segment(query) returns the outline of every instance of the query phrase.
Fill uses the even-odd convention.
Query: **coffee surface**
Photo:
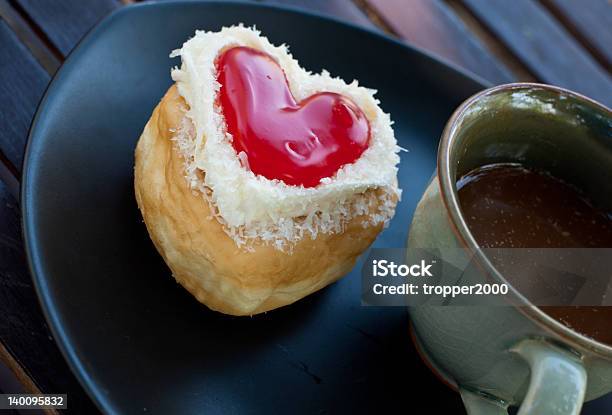
[[[612,214],[593,205],[580,190],[545,172],[529,169],[517,164],[491,164],[476,169],[461,177],[457,183],[460,206],[464,217],[474,237],[482,248],[612,248]],[[602,342],[612,344],[612,307],[564,306],[540,307],[546,313],[579,332]],[[515,286],[521,284],[520,275],[507,275],[505,268],[503,272]]]

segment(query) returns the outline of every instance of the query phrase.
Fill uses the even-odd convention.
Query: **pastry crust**
[[[366,215],[354,217],[345,224],[343,233],[319,233],[315,239],[305,236],[292,246],[291,250],[284,252],[256,239],[248,250],[238,246],[225,232],[222,224],[217,220],[203,195],[189,187],[185,178],[184,161],[172,140],[174,132],[179,128],[188,106],[173,84],[155,109],[138,142],[135,157],[135,192],[137,201],[151,238],[177,281],[201,302],[213,310],[232,315],[251,315],[271,310],[294,302],[332,283],[350,271],[359,255],[371,244],[382,229],[384,224],[369,225]],[[378,190],[373,189],[365,192],[375,199],[374,206],[378,203]]]

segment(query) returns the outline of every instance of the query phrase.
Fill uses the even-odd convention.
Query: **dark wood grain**
[[[19,182],[18,178],[19,174],[17,171],[4,155],[0,151],[0,182],[4,183],[7,187],[10,193],[13,197],[18,198],[19,194]]]
[[[40,36],[37,32],[37,28],[32,26],[7,0],[0,0],[0,15],[15,34],[23,45],[28,49],[47,73],[52,74],[60,67],[61,55],[54,53]]]
[[[452,11],[465,25],[473,35],[480,41],[499,63],[503,64],[506,69],[512,74],[516,81],[525,82],[536,82],[537,80],[529,70],[514,55],[506,46],[477,19],[473,15],[460,0],[444,0],[445,3]]]
[[[17,181],[22,161],[27,132],[37,105],[50,79],[49,74],[30,53],[33,46],[35,50],[45,43],[35,39],[24,43],[24,36],[31,37],[33,31],[23,24],[17,11],[3,8],[2,16],[12,16],[11,26],[20,25],[24,30],[19,37],[4,20],[0,18],[0,125],[0,176],[4,183],[0,183],[0,299],[0,339],[2,351],[0,358],[13,370],[28,392],[69,393],[69,413],[97,413],[97,410],[72,373],[52,338],[41,311],[26,265],[20,229],[19,210],[17,204]],[[47,70],[54,71],[58,64],[47,50],[47,66]]]
[[[115,0],[92,0],[88,1],[76,0],[55,0],[51,1],[31,0],[14,0],[14,4],[38,26],[51,42],[64,56],[68,54],[80,39],[100,20],[114,9],[122,4]]]
[[[35,385],[30,376],[25,373],[24,369],[13,357],[4,346],[0,342],[0,380],[2,388],[1,393],[23,393],[38,394],[42,393],[39,388]],[[32,410],[32,415],[57,415],[58,411],[54,409],[47,409],[43,410]],[[20,413],[14,410],[13,414],[17,415]]]
[[[452,62],[461,66],[493,83],[503,83],[510,82],[515,79],[510,72],[492,56],[480,41],[475,38],[459,18],[440,0],[367,0],[367,4],[381,16],[398,36],[419,47],[439,55]]]
[[[504,41],[508,46],[541,81],[565,87],[587,95],[608,105],[612,104],[612,78],[590,55],[553,17],[542,5],[532,0],[463,0],[476,16]]]
[[[339,18],[356,24],[368,27],[375,27],[374,25],[360,9],[355,4],[352,0],[256,0],[257,2],[271,4],[278,4],[292,6],[306,10],[313,11]]]
[[[0,337],[2,345],[19,366],[34,382],[36,388],[47,393],[67,393],[69,397],[69,413],[80,414],[98,413],[96,409],[70,371],[51,335],[43,316],[27,269],[20,227],[20,214],[17,202],[8,192],[5,186],[0,182],[0,259],[0,317]]]
[[[2,18],[0,18],[0,66],[0,150],[12,165],[11,168],[16,171],[20,170],[22,161],[27,132],[37,105],[44,91],[49,80],[49,76],[21,43]]]
[[[612,3],[608,0],[590,0],[587,2],[582,2],[574,0],[541,0],[552,12],[570,31],[600,62],[610,72],[612,63]]]

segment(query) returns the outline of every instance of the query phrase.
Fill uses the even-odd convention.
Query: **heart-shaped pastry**
[[[290,185],[317,186],[322,178],[333,176],[339,168],[358,159],[367,147],[370,133],[369,123],[363,111],[348,98],[338,93],[326,92],[316,93],[298,103],[291,92],[284,72],[280,66],[270,55],[249,47],[233,47],[222,53],[217,62],[218,80],[221,85],[218,97],[227,126],[227,130],[233,137],[232,143],[237,153],[245,153],[248,167],[252,172],[270,179],[279,179]]]
[[[398,148],[388,115],[383,112],[373,90],[335,78],[325,71],[315,75],[301,67],[284,45],[276,46],[254,29],[233,25],[216,32],[199,31],[170,56],[181,56],[181,66],[172,70],[173,85],[155,109],[140,138],[136,151],[134,180],[136,199],[152,240],[177,280],[200,301],[212,309],[235,315],[253,315],[289,304],[332,283],[350,271],[357,260],[391,219],[400,196],[397,179]]]

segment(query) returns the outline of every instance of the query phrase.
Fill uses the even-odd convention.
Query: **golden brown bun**
[[[175,279],[204,304],[214,310],[231,315],[252,315],[290,304],[332,283],[350,271],[359,255],[372,243],[382,228],[382,224],[363,228],[364,217],[357,217],[348,222],[342,234],[320,234],[313,241],[308,235],[296,243],[290,254],[256,241],[252,253],[240,248],[224,231],[221,224],[211,214],[210,207],[202,195],[191,190],[184,176],[184,162],[170,139],[182,121],[187,105],[173,85],[154,111],[139,140],[135,156],[135,191],[137,201],[151,238],[171,270]]]

